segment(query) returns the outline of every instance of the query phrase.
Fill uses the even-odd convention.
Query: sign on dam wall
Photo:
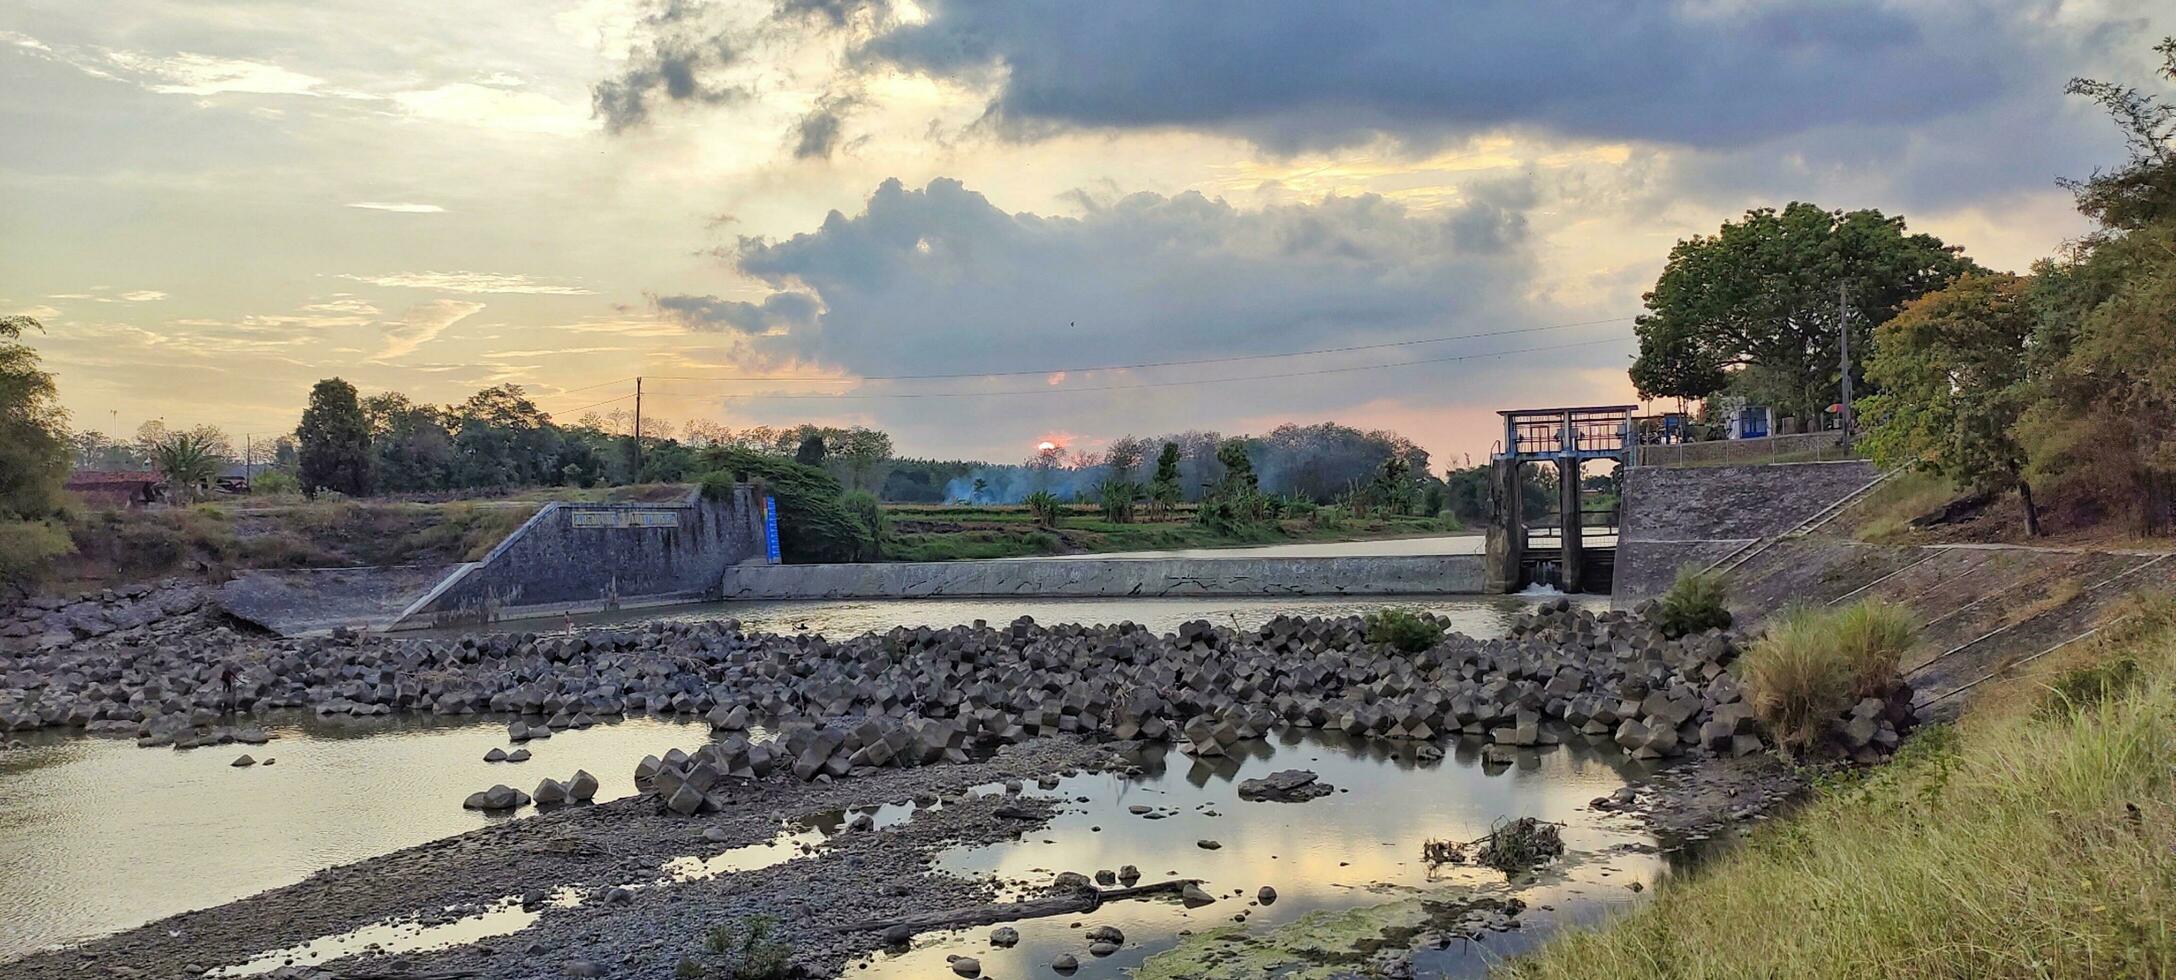
[[[723,599],[869,599],[939,597],[983,598],[1021,596],[1068,598],[1111,598],[1177,596],[1296,596],[1481,594],[1485,561],[1477,554],[1291,558],[1057,558],[1028,561],[1000,560],[894,563],[786,565],[738,565],[725,570],[719,593]]]

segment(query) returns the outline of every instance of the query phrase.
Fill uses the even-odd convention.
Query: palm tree
[[[206,436],[188,432],[181,432],[170,435],[152,446],[153,461],[160,472],[164,474],[173,493],[183,501],[195,500],[201,488],[207,487],[217,478],[222,461],[212,440]]]

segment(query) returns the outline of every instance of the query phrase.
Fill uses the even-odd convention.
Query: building
[[[152,471],[109,471],[77,470],[71,473],[64,484],[66,490],[75,494],[91,506],[121,509],[140,507],[163,499],[165,482],[161,475]]]

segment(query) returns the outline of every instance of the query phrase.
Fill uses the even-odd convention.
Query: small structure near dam
[[[1505,432],[1492,457],[1491,491],[1495,516],[1488,530],[1486,591],[1503,593],[1542,583],[1573,592],[1609,592],[1615,563],[1615,546],[1590,542],[1590,538],[1616,534],[1616,507],[1588,510],[1582,480],[1584,466],[1591,461],[1613,461],[1622,470],[1631,464],[1634,406],[1591,406],[1585,407],[1511,410],[1501,412]],[[1548,463],[1556,468],[1559,499],[1555,522],[1532,527],[1524,499],[1525,466]]]

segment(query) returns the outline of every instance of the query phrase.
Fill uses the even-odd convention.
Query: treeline
[[[2064,497],[2068,516],[2079,524],[2119,518],[2137,534],[2164,535],[2176,524],[2176,190],[2176,106],[2118,84],[2079,79],[2069,89],[2104,106],[2122,129],[2131,153],[2122,165],[2067,184],[2097,230],[2019,276],[1971,270],[1910,302],[1876,333],[1866,372],[1881,390],[1857,406],[1870,427],[1869,449],[1885,465],[1916,465],[1986,494],[2015,490],[2029,534],[2041,533],[2037,490]],[[2176,83],[2176,37],[2159,44],[2164,78]]]
[[[894,502],[1019,504],[1035,493],[1049,493],[1064,501],[1093,501],[1108,480],[1149,482],[1144,469],[1161,456],[1164,445],[1177,446],[1177,460],[1170,479],[1181,501],[1200,502],[1226,481],[1231,469],[1227,444],[1237,439],[1259,491],[1327,505],[1375,483],[1387,461],[1398,460],[1416,495],[1425,495],[1432,484],[1440,493],[1442,481],[1432,474],[1429,454],[1405,436],[1384,430],[1367,430],[1326,422],[1310,425],[1285,424],[1264,435],[1228,437],[1216,432],[1192,430],[1154,437],[1122,436],[1097,453],[1051,448],[1012,465],[956,460],[905,459],[890,461],[881,489],[883,499]]]

